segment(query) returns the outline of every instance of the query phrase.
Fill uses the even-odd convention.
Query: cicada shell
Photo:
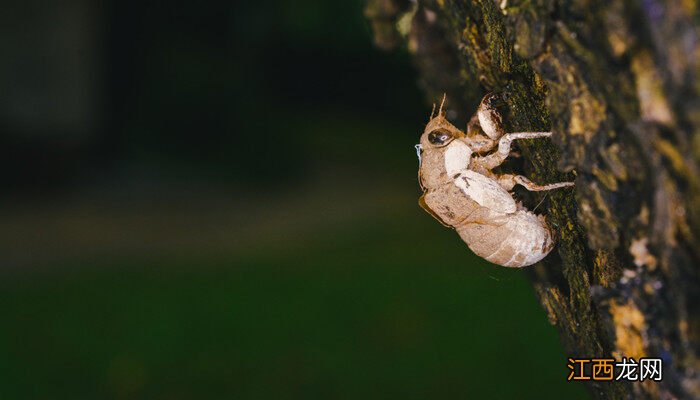
[[[549,137],[551,132],[525,132],[505,134],[499,114],[493,105],[493,98],[487,94],[470,124],[469,134],[465,134],[444,118],[441,106],[437,116],[431,118],[417,145],[420,159],[419,180],[424,193],[419,202],[422,207],[442,223],[455,229],[462,239],[475,254],[498,265],[509,267],[525,267],[542,260],[553,248],[555,243],[553,234],[544,217],[536,215],[517,203],[510,192],[515,184],[520,184],[531,190],[549,190],[573,185],[572,181],[541,186],[533,183],[523,176],[505,174],[497,175],[490,170],[501,164],[509,155],[511,140]],[[476,154],[491,152],[485,155]]]

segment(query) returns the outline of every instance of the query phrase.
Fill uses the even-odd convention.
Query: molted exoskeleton
[[[574,186],[574,182],[564,182],[540,186],[519,175],[495,174],[491,170],[501,164],[509,155],[512,141],[518,139],[531,139],[551,136],[551,132],[533,132],[505,133],[500,114],[495,106],[494,95],[486,95],[469,124],[467,134],[459,130],[444,117],[441,106],[437,116],[431,118],[420,140],[418,147],[420,161],[419,180],[424,193],[420,199],[420,205],[443,224],[454,228],[473,252],[491,262],[508,267],[522,267],[534,264],[544,258],[554,247],[553,235],[543,216],[538,216],[516,203],[509,191],[518,183],[532,192]]]

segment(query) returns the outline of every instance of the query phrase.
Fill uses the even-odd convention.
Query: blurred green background
[[[363,1],[167,2],[65,0],[51,4],[31,0],[8,6],[0,19],[2,55],[0,105],[3,194],[0,199],[0,399],[130,399],[587,398],[581,385],[567,382],[566,355],[522,272],[496,267],[474,257],[454,232],[444,228],[418,207],[417,160],[413,149],[431,108],[417,87],[417,76],[404,49],[388,54],[373,49],[369,27],[362,15]]]

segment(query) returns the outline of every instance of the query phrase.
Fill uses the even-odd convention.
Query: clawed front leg
[[[553,134],[550,132],[517,132],[515,133],[510,133],[503,136],[499,141],[498,150],[494,153],[484,157],[481,157],[477,162],[487,169],[490,170],[498,166],[503,163],[510,153],[512,142],[517,139],[533,139],[538,138],[549,137]]]
[[[561,182],[544,185],[539,185],[534,183],[527,178],[520,175],[505,174],[498,176],[497,180],[500,186],[510,192],[516,184],[519,184],[530,191],[546,191],[566,187],[572,187],[576,184],[573,182]]]
[[[480,127],[485,134],[487,136],[493,140],[497,140],[505,135],[505,131],[502,120],[502,115],[498,109],[499,97],[493,94],[486,94],[483,98],[477,110],[476,116],[479,122]]]

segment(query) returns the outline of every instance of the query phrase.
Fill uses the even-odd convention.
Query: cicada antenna
[[[442,115],[443,109],[444,104],[446,100],[446,93],[444,93],[443,96],[440,106],[439,110],[438,115]]]

